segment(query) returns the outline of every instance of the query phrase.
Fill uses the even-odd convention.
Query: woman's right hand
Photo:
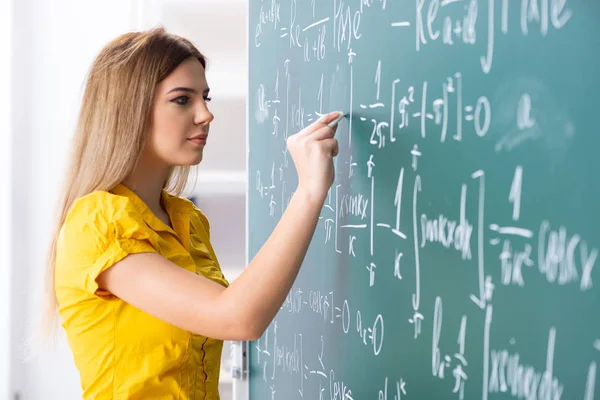
[[[332,129],[327,125],[338,116],[340,112],[333,112],[322,116],[316,121],[299,132],[288,137],[286,145],[295,165],[298,176],[298,190],[304,190],[314,201],[324,202],[326,195],[334,180],[335,173],[332,158],[338,155],[338,142],[334,137],[337,125]]]

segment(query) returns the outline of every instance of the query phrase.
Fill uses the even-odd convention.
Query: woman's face
[[[146,148],[160,161],[170,166],[179,166],[196,165],[202,160],[203,150],[206,144],[210,124],[214,118],[207,106],[209,90],[203,66],[196,58],[190,58],[180,64],[180,65],[158,85],[154,98],[149,136]]]

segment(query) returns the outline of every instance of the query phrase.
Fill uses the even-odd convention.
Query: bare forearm
[[[228,289],[223,293],[225,301],[236,306],[240,316],[251,325],[251,332],[262,333],[272,320],[280,308],[293,284],[303,260],[315,230],[323,201],[320,196],[312,197],[305,191],[299,189],[292,197],[288,206],[276,228],[240,277],[234,281]]]

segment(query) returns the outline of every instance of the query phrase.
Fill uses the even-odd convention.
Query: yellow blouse
[[[171,195],[162,190],[162,201],[170,218],[173,229],[160,220],[135,193],[124,185],[120,184],[110,191],[96,191],[77,200],[69,211],[58,237],[55,273],[55,287],[59,305],[59,312],[80,376],[84,399],[219,399],[218,387],[222,341],[196,335],[164,322],[132,306],[108,292],[99,288],[96,279],[100,273],[129,254],[147,252],[157,252],[182,268],[202,275],[224,286],[230,285],[223,275],[210,241],[208,219],[190,200]]]

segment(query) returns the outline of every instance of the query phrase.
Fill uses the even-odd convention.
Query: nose
[[[206,101],[200,101],[195,116],[195,118],[194,123],[198,125],[203,124],[207,124],[211,123],[214,119],[214,115],[212,114],[208,108],[207,103]]]

